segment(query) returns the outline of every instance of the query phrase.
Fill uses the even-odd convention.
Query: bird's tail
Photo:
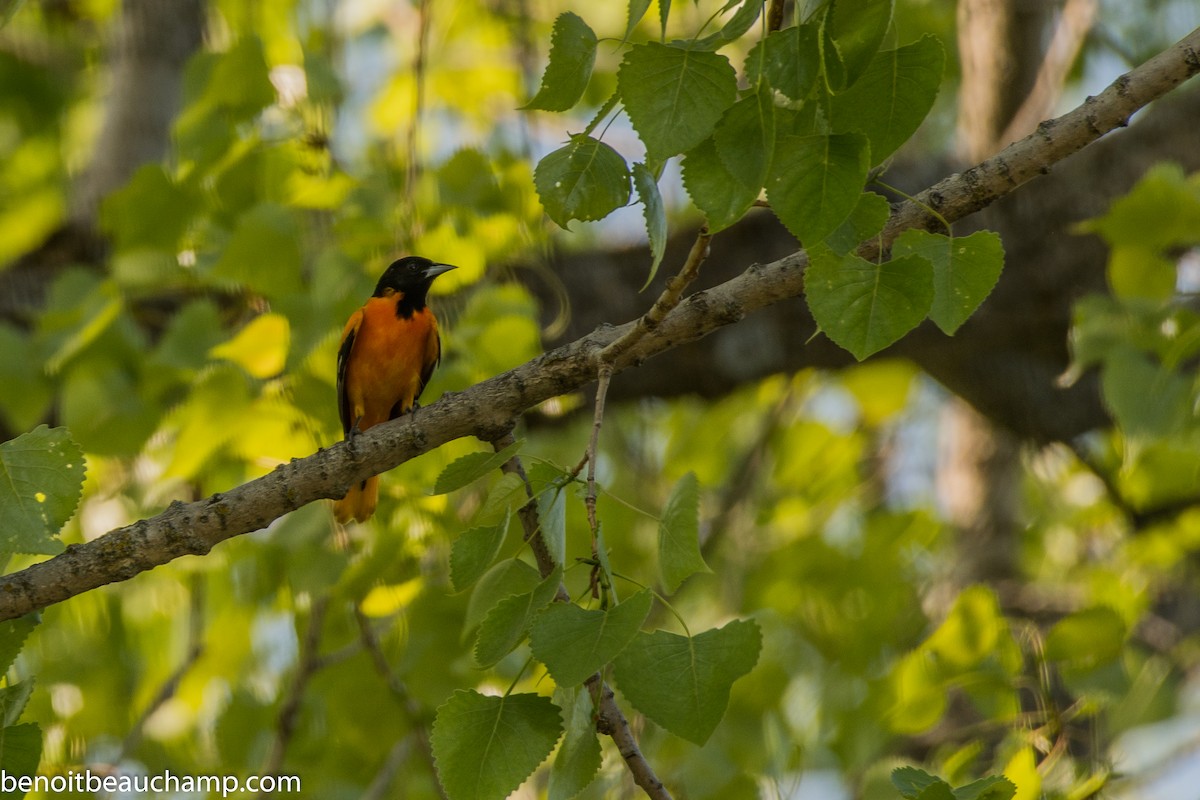
[[[352,520],[360,522],[364,522],[372,516],[376,508],[378,491],[378,476],[372,476],[361,483],[351,487],[343,499],[334,502],[334,515],[338,522],[344,524]]]

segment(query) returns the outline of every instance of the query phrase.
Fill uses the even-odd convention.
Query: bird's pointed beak
[[[458,268],[456,266],[442,263],[434,263],[425,269],[423,274],[426,278],[431,280],[442,274]]]

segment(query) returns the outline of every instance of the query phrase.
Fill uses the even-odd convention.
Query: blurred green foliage
[[[36,630],[28,619],[0,630],[5,675],[2,767],[28,773],[33,738],[42,746],[41,773],[90,767],[184,774],[258,774],[278,745],[289,692],[300,690],[299,714],[279,765],[315,797],[358,797],[390,769],[408,797],[438,797],[431,754],[459,764],[446,788],[465,797],[508,791],[541,762],[534,785],[554,797],[625,795],[631,782],[610,741],[596,739],[581,676],[606,664],[650,762],[680,797],[785,797],[805,776],[832,770],[857,796],[1072,797],[1107,780],[1114,737],[1177,711],[1198,653],[1193,634],[1154,639],[1155,605],[1185,592],[1200,532],[1195,511],[1141,521],[1138,513],[1195,497],[1196,313],[1181,299],[1177,255],[1196,241],[1197,180],[1163,166],[1091,227],[1112,245],[1112,296],[1079,303],[1073,344],[1080,369],[1099,367],[1118,430],[1094,436],[1075,454],[1052,446],[1027,461],[1017,593],[953,584],[956,538],[938,510],[913,431],[929,436],[931,388],[905,364],[877,361],[840,373],[770,378],[713,402],[688,399],[609,408],[598,463],[603,544],[592,553],[579,481],[568,477],[586,445],[591,420],[549,414],[519,444],[564,584],[581,606],[548,606],[559,578],[540,580],[514,516],[525,489],[472,441],[453,442],[386,475],[377,519],[335,545],[328,509],[308,506],[254,534],[48,609]],[[715,17],[716,4],[601,4],[582,21],[541,2],[522,20],[473,0],[430,13],[422,115],[417,117],[416,8],[343,4],[335,21],[294,0],[218,1],[211,4],[210,46],[191,60],[168,159],[141,168],[102,204],[99,223],[112,248],[101,268],[64,268],[27,324],[0,323],[0,418],[15,433],[55,418],[75,439],[0,461],[16,497],[50,496],[44,518],[0,491],[9,566],[157,512],[170,502],[226,489],[340,438],[333,379],[338,332],[395,252],[420,252],[460,266],[436,286],[446,354],[425,401],[521,364],[541,350],[535,301],[495,266],[549,245],[543,210],[557,223],[601,217],[637,197],[652,244],[660,247],[675,213],[657,192],[664,159],[683,154],[682,187],[716,230],[739,219],[764,186],[800,235],[825,240],[829,271],[845,279],[852,244],[879,231],[882,199],[862,192],[863,177],[913,131],[935,98],[943,48],[954,30],[952,10],[929,2],[800,4],[814,16],[762,40],[753,1]],[[87,158],[103,108],[100,64],[119,3],[71,3],[72,21],[55,17],[54,4],[25,4],[0,22],[0,263],[25,255],[66,219],[72,177]],[[909,254],[929,249],[935,287],[917,280],[924,305],[856,330],[864,357],[927,316],[953,330],[990,290],[1000,259],[990,239],[909,241]],[[508,772],[464,784],[466,766],[493,735],[483,723],[448,733],[438,708],[481,722],[526,726],[529,744]],[[615,90],[651,152],[644,162],[601,140]],[[864,129],[860,119],[902,68],[918,76],[901,111]],[[689,91],[711,79],[718,89],[675,117],[660,117],[655,78]],[[835,179],[828,193],[789,195],[792,175]],[[322,658],[305,685],[297,686],[304,641],[316,639]],[[548,63],[545,86],[520,65],[524,40]],[[535,108],[578,108],[564,119],[515,114],[533,95]],[[944,779],[923,772],[889,784],[893,766],[919,760]],[[26,477],[60,456],[53,488]],[[605,601],[589,600],[594,569],[612,583]],[[704,697],[690,710],[668,701],[682,689]],[[820,115],[774,99],[820,98]],[[592,29],[640,43],[620,52]],[[580,238],[595,240],[613,229],[581,224]],[[955,252],[983,279],[961,281]],[[737,71],[763,80],[738,95]],[[81,482],[78,514],[57,533]]]

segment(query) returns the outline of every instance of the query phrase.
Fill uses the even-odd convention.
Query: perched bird
[[[440,360],[440,341],[437,322],[427,303],[427,293],[436,277],[456,267],[409,255],[393,262],[382,275],[372,295],[363,306],[350,317],[343,332],[337,360],[337,385],[340,416],[344,434],[348,439],[376,425],[411,411]],[[373,513],[377,504],[378,476],[373,476],[350,488],[345,498],[334,502],[335,517],[339,522],[366,521]]]

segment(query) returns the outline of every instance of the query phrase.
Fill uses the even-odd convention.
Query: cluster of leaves
[[[1200,317],[1189,302],[1197,287],[1192,271],[1176,266],[1195,262],[1185,254],[1200,245],[1200,177],[1186,176],[1176,164],[1162,164],[1151,169],[1125,197],[1115,202],[1106,214],[1081,226],[1083,231],[1098,234],[1109,247],[1108,276],[1112,295],[1086,297],[1076,305],[1072,343],[1076,375],[1091,367],[1099,368],[1103,397],[1122,433],[1121,441],[1098,457],[1118,474],[1122,492],[1137,508],[1154,508],[1195,495],[1194,477],[1200,465],[1195,446],[1200,427],[1196,411],[1200,390],[1192,365],[1200,347]]]
[[[668,224],[658,185],[668,159],[682,157],[682,184],[714,233],[736,222],[765,194],[771,209],[809,251],[806,296],[815,319],[830,338],[860,359],[887,347],[928,317],[947,333],[954,333],[989,293],[1000,275],[1004,257],[998,237],[985,231],[963,238],[913,231],[900,238],[890,260],[870,262],[852,253],[860,243],[881,233],[890,208],[884,197],[864,190],[873,166],[880,167],[917,129],[934,103],[943,76],[943,46],[932,35],[893,49],[880,49],[892,24],[894,0],[822,3],[797,24],[766,32],[748,51],[741,69],[742,90],[737,70],[719,50],[749,35],[764,14],[764,0],[732,0],[711,18],[732,12],[719,31],[686,39],[629,44],[618,71],[616,90],[582,132],[541,160],[534,174],[538,192],[550,218],[564,227],[572,220],[598,220],[630,202],[634,192],[643,209],[653,257],[651,278],[662,257]],[[540,89],[527,108],[567,112],[585,96],[600,41],[580,17],[568,11],[556,19],[549,60]],[[645,148],[644,160],[631,164],[596,133],[617,107],[624,111]],[[633,36],[649,5],[631,1],[623,43]],[[670,5],[661,5],[663,40]]]
[[[57,534],[75,511],[80,499],[86,466],[82,452],[64,428],[39,427],[0,445],[0,529],[4,532],[0,546],[0,561],[6,564],[15,554],[52,554],[62,550]],[[35,614],[0,623],[0,673],[5,674],[5,685],[0,688],[0,768],[9,776],[32,776],[36,771],[42,754],[42,728],[36,723],[18,723],[34,690],[34,677],[14,680],[10,671],[27,638],[40,621],[40,615]],[[5,790],[6,796],[23,797],[25,792],[19,789]]]
[[[457,538],[450,552],[451,578],[456,591],[471,589],[466,629],[474,629],[473,659],[478,667],[490,669],[528,640],[529,658],[541,664],[555,683],[554,700],[532,693],[485,694],[475,690],[459,690],[438,710],[430,740],[442,784],[452,799],[505,797],[529,776],[563,738],[549,775],[549,797],[565,799],[575,796],[593,781],[602,763],[595,722],[603,678],[610,670],[618,688],[633,706],[664,729],[701,746],[707,742],[725,712],[732,683],[754,668],[761,646],[761,633],[755,622],[738,620],[697,634],[642,630],[656,598],[646,587],[619,601],[608,552],[601,536],[593,565],[599,606],[589,609],[560,596],[567,551],[566,498],[573,477],[540,464],[531,476],[539,522],[538,531],[556,567],[546,576],[516,556],[497,561],[512,514],[507,505],[514,496],[525,503],[525,483],[515,474],[508,474],[490,488],[471,528]],[[663,586],[673,592],[688,577],[707,568],[699,552],[699,486],[690,472],[675,486],[659,524],[658,564]],[[520,441],[496,454],[470,453],[447,466],[434,489],[439,492],[457,491],[476,481],[518,453]]]

